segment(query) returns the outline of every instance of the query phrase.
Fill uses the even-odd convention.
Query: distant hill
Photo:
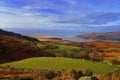
[[[35,38],[29,37],[28,36],[24,36],[20,34],[12,32],[10,32],[0,29],[0,36],[10,36],[19,38],[24,39],[30,41],[39,41]]]
[[[87,39],[94,40],[109,40],[116,41],[120,41],[120,32],[105,32],[101,33],[88,33],[75,36],[75,38]]]
[[[55,42],[60,42],[65,41],[61,38],[57,37],[51,37],[53,36],[48,37],[44,36],[45,37],[41,36],[30,36],[37,39],[40,41],[44,41]]]

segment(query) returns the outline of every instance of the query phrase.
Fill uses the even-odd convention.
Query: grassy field
[[[89,55],[87,54],[92,53],[92,50],[89,48],[85,48],[74,46],[60,44],[54,43],[48,42],[50,43],[36,43],[36,45],[39,49],[43,51],[44,52],[40,52],[44,55],[45,54],[47,54],[43,57],[48,57],[46,56],[51,55],[52,58],[53,56],[60,57],[65,57],[74,58],[72,57],[76,58],[80,58],[80,55],[84,54],[85,55]]]
[[[50,58],[46,57],[38,58],[40,57],[36,58],[31,58],[15,62],[10,63],[2,64],[0,66],[5,66],[9,65],[10,67],[21,68],[26,68],[41,69],[56,70],[63,70],[61,69],[69,70],[73,69],[78,70],[90,69],[91,70],[96,74],[101,74],[110,72],[116,70],[120,69],[120,68],[117,67],[113,65],[107,64],[109,63],[97,62],[93,62],[81,59],[77,59],[65,58],[56,58],[48,57]]]
[[[40,48],[41,49],[52,49],[53,54],[55,51],[62,51],[65,52],[63,51],[69,52],[70,51],[75,52],[75,51],[80,53],[81,52],[86,52],[86,53],[91,51],[91,49],[78,47],[76,46],[70,46],[59,44],[48,42],[50,43],[43,43],[45,44],[41,43],[36,43],[36,46]]]

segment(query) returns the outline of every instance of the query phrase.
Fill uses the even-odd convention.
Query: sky
[[[102,30],[115,31],[120,30],[120,0],[0,0],[0,28],[12,28],[37,29],[60,29],[73,30],[77,30],[98,31],[104,31]]]

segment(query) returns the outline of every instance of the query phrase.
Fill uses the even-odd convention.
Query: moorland
[[[89,80],[120,80],[120,42],[118,41],[103,41],[85,42],[74,42],[65,40],[58,38],[39,38],[39,36],[30,37],[26,36],[16,33],[5,31],[1,29],[0,32],[0,79],[3,80],[5,79],[10,80],[83,80],[86,78]]]

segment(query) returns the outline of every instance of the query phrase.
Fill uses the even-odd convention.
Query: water
[[[78,42],[91,42],[91,40],[79,39],[72,37],[74,36],[85,33],[86,32],[84,32],[77,30],[70,30],[56,29],[22,29],[8,28],[3,29],[9,31],[10,31],[18,33],[25,35],[29,35],[29,36],[33,35],[42,36],[53,36],[62,38],[64,40],[68,40]]]

